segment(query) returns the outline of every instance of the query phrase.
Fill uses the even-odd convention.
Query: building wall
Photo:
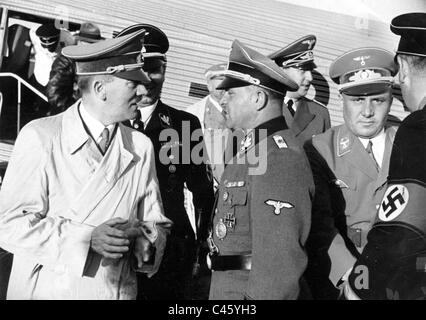
[[[149,23],[158,26],[168,35],[170,43],[166,80],[163,91],[163,101],[182,110],[199,99],[190,94],[191,83],[204,84],[203,72],[210,65],[226,61],[232,41],[236,38],[265,54],[272,52],[307,34],[316,34],[317,44],[314,50],[318,67],[313,86],[308,95],[326,104],[330,112],[333,126],[342,123],[341,103],[335,86],[328,76],[328,67],[333,59],[344,52],[357,47],[376,46],[393,51],[399,39],[389,31],[389,23],[320,10],[272,0],[259,1],[255,0],[154,0],[129,0],[125,1],[111,0],[73,0],[71,4],[68,0],[1,0],[14,10],[51,17],[69,16],[70,21],[77,22],[91,21],[98,24],[106,37],[111,37],[113,32],[135,23]],[[396,98],[391,113],[401,119],[406,116],[401,104]]]

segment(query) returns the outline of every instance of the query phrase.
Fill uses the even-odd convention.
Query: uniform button
[[[176,166],[174,165],[170,165],[169,168],[169,172],[171,173],[175,173],[176,171]]]
[[[376,209],[377,211],[380,207],[380,204],[376,205]]]
[[[223,195],[223,201],[226,201],[228,199],[229,195],[229,193],[225,191]]]

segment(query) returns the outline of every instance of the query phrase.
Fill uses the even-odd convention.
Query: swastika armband
[[[414,227],[413,229],[421,232],[424,237],[426,234],[426,216],[424,213],[426,206],[426,188],[416,183],[404,183],[402,184],[393,184],[389,185],[385,193],[378,212],[378,217],[375,225],[380,225],[399,224]]]

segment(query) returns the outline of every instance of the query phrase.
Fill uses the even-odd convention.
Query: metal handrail
[[[47,102],[48,102],[48,100],[46,96],[40,92],[30,84],[26,81],[17,75],[13,73],[7,72],[3,72],[5,73],[0,73],[0,77],[11,77],[16,79],[17,81],[18,96],[17,97],[17,133],[18,135],[21,127],[21,121],[20,117],[21,111],[21,84],[23,84],[34,93],[40,97],[42,99]],[[1,112],[1,107],[0,110]]]

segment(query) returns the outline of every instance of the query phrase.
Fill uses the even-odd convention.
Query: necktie
[[[101,150],[103,155],[106,151],[108,147],[109,139],[109,130],[106,128],[104,128],[101,134],[101,139],[99,143],[99,147]]]
[[[292,99],[290,99],[287,103],[287,107],[292,116],[294,117],[295,113],[294,109],[292,107],[294,103]]]
[[[366,148],[366,150],[367,152],[374,162],[375,166],[377,170],[378,172],[379,170],[379,166],[376,160],[373,152],[372,145],[373,145],[371,140],[370,139]]]
[[[132,127],[137,130],[143,133],[144,131],[144,124],[142,120],[141,119],[141,114],[140,110],[137,110],[137,114],[133,122]]]

